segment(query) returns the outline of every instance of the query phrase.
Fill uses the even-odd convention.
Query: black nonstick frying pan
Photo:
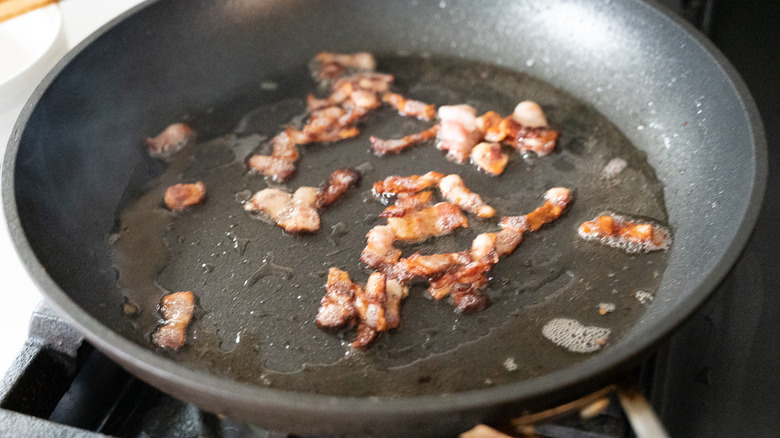
[[[138,376],[168,392],[211,411],[246,419],[262,426],[301,433],[398,435],[451,434],[479,422],[552,403],[605,383],[635,363],[647,349],[682,322],[705,299],[738,256],[758,213],[766,175],[765,139],[753,101],[727,61],[689,27],[640,1],[420,2],[234,1],[163,1],[146,3],[79,46],[48,76],[22,114],[8,148],[3,173],[4,204],[16,247],[45,294],[95,345]],[[500,181],[446,161],[435,149],[423,146],[395,159],[380,159],[367,152],[366,136],[412,132],[420,126],[385,111],[355,141],[305,149],[298,175],[289,187],[318,184],[336,167],[361,166],[366,182],[324,215],[325,229],[313,236],[287,236],[271,225],[249,219],[236,206],[235,194],[264,187],[261,179],[239,173],[241,153],[256,146],[298,110],[300,100],[311,87],[305,63],[320,50],[374,52],[381,68],[396,74],[398,91],[441,104],[467,101],[482,110],[508,112],[518,99],[539,100],[562,135],[557,153],[530,162],[516,155]],[[317,331],[309,318],[320,300],[326,267],[337,264],[362,282],[367,274],[355,258],[381,207],[365,197],[370,182],[391,174],[419,173],[428,169],[462,173],[470,187],[510,214],[526,213],[539,204],[545,188],[563,184],[575,189],[576,203],[562,220],[526,240],[515,255],[500,264],[489,292],[493,305],[479,314],[457,315],[445,304],[412,296],[404,306],[402,327],[364,354],[349,352],[338,337]],[[116,249],[135,229],[169,243],[157,280],[161,289],[203,289],[189,345],[177,353],[155,352],[148,340],[161,290],[141,292],[120,264]],[[674,244],[667,253],[629,257],[573,238],[578,222],[608,208],[666,220],[674,232]],[[125,216],[143,196],[171,180],[211,177],[208,203],[180,216],[151,215],[148,223]],[[580,356],[552,345],[538,334],[541,326],[557,316],[608,327],[614,332],[603,352]],[[180,119],[190,122],[199,132],[199,145],[179,158],[183,170],[176,173],[146,155],[141,139]],[[615,188],[597,177],[602,165],[615,156],[627,159],[630,171]],[[148,265],[159,258],[158,242],[126,253]],[[457,250],[474,235],[458,232],[429,250]],[[594,307],[614,294],[619,310],[602,319]],[[630,296],[640,287],[657,288],[653,301],[642,304]],[[122,315],[127,299],[142,310],[135,318]],[[472,218],[474,230],[492,226]]]

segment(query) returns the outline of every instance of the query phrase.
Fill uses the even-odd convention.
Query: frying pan
[[[644,2],[626,0],[605,2],[567,1],[529,2],[445,2],[211,1],[149,1],[102,29],[68,55],[40,85],[17,123],[6,153],[3,172],[3,198],[12,236],[23,261],[46,295],[95,345],[136,375],[169,393],[209,410],[297,434],[450,435],[477,423],[544,406],[604,384],[635,364],[646,350],[667,335],[704,301],[738,256],[749,235],[759,209],[766,178],[766,145],[757,111],[745,87],[727,61],[693,29]],[[216,138],[240,122],[241,116],[265,100],[281,100],[286,92],[301,96],[306,61],[320,50],[369,51],[380,54],[410,53],[483,62],[524,73],[532,85],[544,80],[551,96],[564,92],[575,103],[559,105],[560,115],[594,110],[613,123],[622,137],[644,153],[664,187],[663,198],[675,238],[655,298],[608,349],[516,381],[420,395],[399,393],[375,398],[360,391],[362,382],[371,380],[364,367],[352,366],[335,380],[347,393],[269,387],[229,374],[207,355],[203,363],[176,360],[175,355],[158,354],[137,338],[121,311],[125,295],[117,290],[117,277],[108,236],[117,230],[117,214],[149,188],[150,181],[164,173],[165,167],[149,160],[138,140],[183,117],[192,117],[202,139]],[[315,167],[300,170],[301,184],[315,184],[321,177]],[[477,376],[484,367],[479,356],[459,356]],[[404,379],[404,369],[386,372],[385,380]],[[499,351],[503,346],[478,339],[472,344]],[[458,376],[436,369],[450,379],[469,382],[469,371]],[[274,81],[277,94],[266,95],[265,81]]]

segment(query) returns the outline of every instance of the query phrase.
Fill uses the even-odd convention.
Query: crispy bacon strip
[[[355,307],[362,322],[377,331],[383,331],[387,330],[385,315],[385,310],[387,298],[386,289],[386,278],[385,274],[378,272],[374,272],[368,278],[365,290],[357,293]]]
[[[275,182],[282,182],[287,180],[294,175],[296,168],[295,162],[281,158],[277,158],[272,156],[257,155],[253,155],[248,162],[250,169],[255,171],[263,175],[270,176]]]
[[[522,241],[523,235],[525,232],[538,230],[543,225],[551,222],[559,217],[572,201],[571,193],[569,189],[565,188],[552,188],[545,193],[545,203],[527,215],[519,216],[511,216],[502,218],[501,225],[502,229],[497,235],[496,246],[496,250],[499,255],[503,256],[511,254]]]
[[[157,347],[177,350],[185,344],[186,340],[186,329],[193,315],[195,306],[194,302],[195,298],[191,291],[171,293],[161,299],[160,310],[165,324],[159,327],[152,336],[152,341]]]
[[[369,137],[376,155],[384,155],[388,153],[399,153],[408,147],[434,138],[437,134],[439,129],[439,125],[434,125],[434,126],[421,132],[405,136],[400,139],[383,140],[374,136]]]
[[[447,157],[457,162],[463,163],[469,158],[472,148],[479,142],[482,137],[482,133],[476,128],[476,111],[473,107],[463,104],[464,105],[441,106],[438,111],[438,116],[440,120],[440,128],[438,132],[438,148],[444,150],[448,151]]]
[[[199,181],[193,184],[176,184],[168,188],[164,195],[164,202],[169,209],[176,211],[181,211],[186,207],[202,203],[206,195],[206,185]]]
[[[367,234],[367,245],[363,251],[360,258],[361,261],[372,268],[382,270],[393,266],[399,259],[401,255],[401,251],[393,246],[396,239],[391,227],[387,225],[373,227]]]
[[[428,121],[433,120],[436,116],[436,109],[434,104],[427,104],[423,102],[406,98],[400,94],[392,93],[386,93],[383,97],[383,102],[387,103],[397,109],[401,115],[412,116],[422,120]]]
[[[477,128],[482,134],[485,141],[490,142],[501,142],[506,136],[506,129],[504,119],[501,115],[494,111],[489,111],[474,120]]]
[[[275,223],[289,232],[310,232],[317,231],[320,227],[320,220],[319,215],[315,209],[315,203],[319,190],[312,187],[300,187],[292,196],[288,193],[274,188],[268,188],[260,191],[253,195],[244,207],[247,211],[263,213],[270,217]]]
[[[350,344],[353,348],[364,350],[371,346],[378,336],[378,332],[367,324],[365,323],[358,324],[357,339]]]
[[[328,181],[318,194],[314,205],[318,208],[324,208],[332,204],[342,196],[353,186],[359,183],[361,176],[360,172],[352,168],[338,169],[331,174]]]
[[[299,157],[299,152],[295,143],[291,138],[289,134],[290,129],[277,135],[271,140],[273,149],[271,156],[259,155],[253,155],[248,162],[250,169],[255,171],[263,175],[272,177],[273,181],[280,182],[288,180],[295,172],[296,168],[295,163]]]
[[[316,321],[318,327],[326,329],[337,329],[353,324],[358,315],[358,312],[355,306],[355,297],[363,292],[361,287],[350,280],[348,273],[337,268],[330,268],[328,275],[326,287],[326,295],[322,298]]]
[[[398,280],[392,279],[387,279],[386,284],[386,290],[385,321],[386,329],[390,329],[397,328],[400,324],[400,304],[402,300],[408,296],[409,288],[400,283]]]
[[[578,233],[584,240],[595,240],[605,245],[622,249],[629,253],[654,251],[667,249],[671,242],[671,234],[668,229],[657,224],[609,212],[605,212],[591,221],[584,222],[578,229]]]
[[[396,195],[402,193],[415,193],[438,184],[445,175],[438,172],[431,171],[422,176],[418,175],[414,175],[406,177],[396,176],[387,177],[385,180],[374,183],[373,188],[373,193],[378,196]]]
[[[441,179],[438,185],[443,197],[467,211],[475,214],[480,217],[485,218],[495,216],[495,210],[491,207],[483,202],[480,196],[467,188],[458,174],[451,174]]]
[[[401,259],[397,266],[397,271],[406,273],[405,279],[410,279],[415,276],[424,278],[429,281],[429,294],[436,299],[442,299],[452,293],[456,308],[462,311],[473,311],[483,308],[487,303],[487,299],[478,290],[486,285],[488,281],[486,274],[498,260],[498,255],[496,251],[497,233],[487,233],[479,235],[473,242],[471,250],[453,253],[426,255],[415,254],[407,258]]]
[[[316,55],[310,66],[314,79],[320,81],[331,81],[351,72],[362,71],[373,71],[376,66],[376,62],[373,56],[369,53],[363,52],[351,54],[344,54],[324,52]]]
[[[388,218],[389,217],[403,217],[408,213],[415,210],[420,210],[429,204],[432,194],[430,191],[423,191],[414,194],[406,193],[400,193],[397,198],[395,204],[386,208],[380,215],[380,217]]]
[[[151,157],[167,157],[174,154],[179,151],[191,142],[195,140],[196,134],[188,125],[181,123],[176,123],[169,126],[161,132],[158,136],[151,138],[147,137],[145,140]]]
[[[402,217],[394,217],[388,218],[388,225],[391,229],[396,240],[415,242],[424,240],[430,237],[439,236],[452,232],[455,228],[468,226],[468,222],[458,206],[446,202],[442,202],[421,210],[412,211]]]
[[[507,138],[505,142],[522,152],[528,151],[532,151],[538,155],[543,156],[549,154],[554,149],[556,141],[559,135],[557,131],[546,127],[527,127],[508,119],[507,134]]]
[[[546,202],[529,214],[522,216],[518,216],[504,217],[501,222],[502,228],[520,232],[529,231],[536,231],[542,226],[553,221],[559,217],[572,201],[570,189],[558,187],[550,189],[546,192],[544,197]]]
[[[471,153],[471,161],[480,168],[493,175],[499,175],[504,171],[509,159],[509,155],[503,152],[499,143],[494,143],[482,142],[475,146]]]

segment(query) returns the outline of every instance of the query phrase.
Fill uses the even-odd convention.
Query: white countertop
[[[3,211],[0,208],[0,287],[0,331],[0,377],[4,374],[23,345],[27,335],[29,319],[34,308],[41,301],[42,297],[37,287],[28,276],[11,243]],[[86,37],[115,17],[144,0],[63,0],[52,8],[58,8],[62,18],[62,40],[49,64],[52,65]],[[0,164],[13,126],[13,122],[23,106],[24,97],[10,102],[0,98]],[[40,73],[36,71],[27,73],[34,83],[38,83],[45,73],[46,68]],[[28,97],[32,90],[25,89],[21,91]]]

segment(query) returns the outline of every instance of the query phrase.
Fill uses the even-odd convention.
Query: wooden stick
[[[2,22],[50,4],[58,2],[58,0],[0,0],[0,22]]]

